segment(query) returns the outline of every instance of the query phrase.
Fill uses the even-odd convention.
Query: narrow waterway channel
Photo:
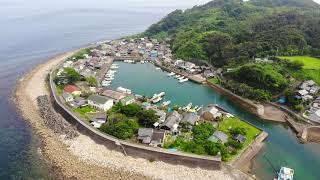
[[[253,162],[252,173],[262,179],[273,179],[276,175],[274,168],[277,170],[282,166],[287,166],[293,168],[295,171],[295,179],[312,180],[320,179],[320,172],[317,167],[320,167],[320,145],[312,143],[302,144],[299,142],[295,135],[289,127],[279,124],[271,123],[263,121],[257,117],[249,113],[234,103],[230,101],[220,94],[205,86],[190,82],[180,83],[173,77],[168,77],[166,72],[161,71],[163,70],[156,70],[154,64],[129,64],[121,62],[116,62],[120,66],[111,87],[112,89],[120,86],[131,89],[136,94],[151,96],[162,91],[166,91],[165,100],[171,100],[173,104],[182,105],[184,106],[191,102],[195,105],[201,106],[214,103],[218,104],[239,117],[259,127],[268,132],[269,136],[264,147],[260,153],[254,158]]]

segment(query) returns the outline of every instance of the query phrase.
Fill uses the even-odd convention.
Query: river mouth
[[[151,96],[162,91],[166,92],[165,100],[170,100],[173,105],[177,105],[184,106],[191,102],[195,105],[217,104],[244,120],[251,123],[267,132],[269,136],[265,142],[264,148],[256,156],[252,162],[251,173],[262,179],[273,179],[281,166],[287,166],[295,169],[295,179],[318,179],[320,173],[317,169],[320,165],[320,144],[311,143],[301,144],[295,133],[291,130],[289,126],[279,123],[267,122],[249,113],[222,95],[214,91],[209,87],[191,82],[180,83],[173,77],[168,77],[166,72],[159,70],[151,63],[145,64],[138,63],[136,64],[130,64],[122,62],[114,62],[119,65],[119,69],[110,88],[115,89],[120,86],[131,89],[136,94]]]

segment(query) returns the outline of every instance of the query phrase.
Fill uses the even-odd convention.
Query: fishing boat
[[[281,167],[280,171],[278,173],[278,178],[276,179],[281,180],[293,180],[294,174],[294,170],[290,168],[286,167]]]
[[[166,101],[162,103],[163,108],[164,107],[167,106],[171,103],[170,99],[169,101]]]
[[[150,101],[155,104],[156,103],[160,102],[162,99],[163,98],[159,96],[155,98]]]
[[[110,81],[114,80],[114,78],[112,77],[107,77],[103,80]]]
[[[169,76],[169,77],[175,75],[175,73],[173,72],[169,73],[166,75]]]
[[[203,107],[198,107],[196,110],[197,112],[201,110],[202,108]]]
[[[181,83],[185,82],[189,80],[190,79],[187,78],[179,80],[180,84]]]
[[[130,89],[122,88],[124,87],[119,87],[116,89],[119,93],[120,92],[128,94],[132,94],[132,91]]]
[[[181,77],[179,74],[175,76],[177,79]]]
[[[192,105],[192,103],[189,103],[188,105],[183,108],[183,110],[188,111],[191,109]]]

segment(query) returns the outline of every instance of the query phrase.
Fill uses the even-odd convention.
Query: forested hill
[[[169,14],[159,22],[151,26],[143,35],[155,37],[159,39],[171,38],[171,43],[174,54],[177,58],[190,59],[202,59],[209,60],[215,65],[219,66],[241,64],[249,62],[255,57],[275,56],[306,55],[320,56],[320,6],[311,0],[254,0],[245,2],[240,0],[215,0],[201,6],[196,6],[185,11],[177,10]]]

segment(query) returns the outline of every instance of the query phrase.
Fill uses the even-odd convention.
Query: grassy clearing
[[[74,111],[78,113],[83,117],[87,119],[89,119],[89,117],[87,115],[90,113],[95,113],[96,111],[95,109],[89,106],[85,106],[83,107],[73,108],[73,112]]]
[[[299,61],[304,63],[304,69],[312,69],[316,70],[314,69],[320,70],[320,60],[319,58],[315,58],[307,56],[282,56],[284,57],[279,57],[280,59],[284,59],[292,61]]]
[[[220,84],[220,80],[216,77],[208,79],[208,81],[214,84]]]
[[[219,123],[219,125],[218,129],[226,133],[230,136],[232,136],[229,131],[230,127],[231,128],[233,129],[238,127],[241,128],[245,128],[247,131],[246,137],[247,139],[245,143],[243,144],[245,149],[254,139],[255,139],[257,135],[261,133],[261,130],[243,121],[236,117],[233,117],[229,118],[224,118],[223,121]]]

